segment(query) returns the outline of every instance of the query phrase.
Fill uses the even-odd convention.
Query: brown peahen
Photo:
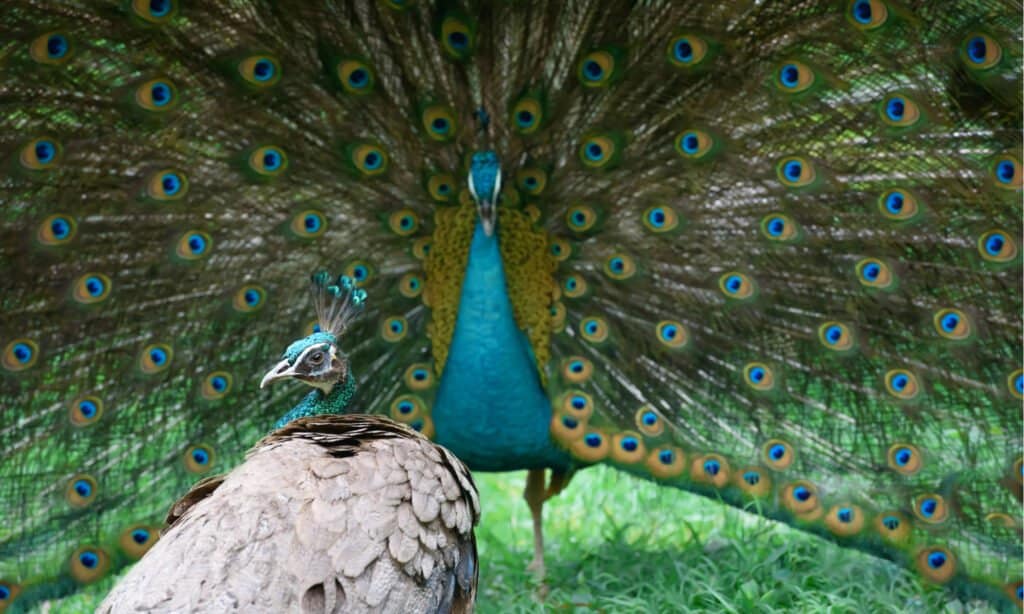
[[[227,474],[202,480],[167,514],[169,529],[108,595],[98,612],[288,612],[472,612],[478,574],[477,555],[473,527],[479,517],[478,495],[468,470],[458,459],[411,428],[384,417],[359,414],[340,415],[355,388],[348,360],[338,343],[362,300],[351,301],[352,279],[341,279],[348,287],[329,284],[323,275],[317,285],[319,333],[290,345],[283,360],[263,378],[263,383],[292,378],[315,388],[301,403],[309,416],[294,420],[267,436],[249,452],[244,463]],[[335,299],[326,290],[333,285]]]
[[[146,550],[168,505],[202,473],[231,466],[278,420],[285,393],[257,390],[264,355],[304,330],[306,274],[320,266],[338,267],[376,297],[350,336],[360,386],[353,405],[408,424],[455,453],[474,471],[530,469],[526,494],[536,521],[537,566],[542,569],[541,504],[579,469],[599,462],[722,501],[904,564],[967,597],[984,597],[1010,609],[1022,603],[1021,5],[1013,0],[801,0],[792,2],[635,0],[384,0],[307,2],[163,0],[9,0],[0,7],[0,147],[8,156],[0,185],[1,500],[0,601],[24,607],[93,581]]]

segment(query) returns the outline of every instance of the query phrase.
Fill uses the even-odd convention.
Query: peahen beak
[[[285,359],[280,362],[267,372],[261,381],[260,386],[261,389],[265,387],[270,383],[275,381],[292,377],[298,374],[289,360]]]

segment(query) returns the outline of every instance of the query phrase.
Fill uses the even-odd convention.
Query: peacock
[[[325,0],[316,3],[261,0],[9,0],[0,7],[0,149],[6,157],[0,183],[0,419],[2,528],[0,532],[0,604],[22,609],[85,585],[136,559],[154,543],[165,509],[200,476],[230,467],[283,417],[287,391],[259,391],[264,358],[293,338],[317,334],[303,298],[309,273],[322,267],[341,272],[375,297],[348,335],[360,411],[388,415],[449,449],[474,471],[528,470],[524,495],[534,519],[534,569],[543,573],[542,508],[580,470],[598,462],[782,522],[909,567],[959,595],[1013,609],[1021,605],[1022,454],[1021,5],[1014,0],[795,0],[791,2],[631,0]]]
[[[342,277],[336,285],[325,272],[315,277],[319,331],[288,346],[283,360],[264,376],[260,385],[291,378],[314,388],[294,410],[298,416],[263,439],[231,473],[201,480],[168,512],[168,530],[106,598],[98,612],[158,611],[373,612],[472,612],[478,572],[473,526],[479,517],[479,497],[467,468],[453,455],[409,427],[384,417],[342,413],[356,386],[348,360],[338,343],[366,297],[351,278]]]

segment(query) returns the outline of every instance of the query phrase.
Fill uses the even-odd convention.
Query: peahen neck
[[[330,392],[326,393],[319,389],[315,389],[305,396],[300,403],[276,422],[274,428],[279,429],[294,420],[305,417],[326,414],[343,414],[355,393],[356,387],[355,379],[350,372],[344,384],[334,386]]]
[[[552,405],[542,387],[532,349],[516,322],[507,292],[505,275],[498,243],[498,232],[488,236],[478,221],[475,227],[462,289],[454,333],[432,412],[437,442],[449,448],[474,470],[499,471],[549,467],[562,469],[568,466],[568,456],[552,444],[549,432]]]

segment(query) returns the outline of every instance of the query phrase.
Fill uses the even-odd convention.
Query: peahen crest
[[[259,390],[265,358],[300,337],[293,359],[345,332],[347,355],[361,367],[350,391],[359,410],[385,414],[446,445],[474,470],[531,469],[528,496],[538,529],[540,504],[575,471],[599,462],[778,520],[902,564],[965,597],[1021,606],[1022,450],[1021,7],[1010,0],[866,0],[775,2],[375,0],[315,3],[13,0],[3,3],[0,100],[0,307],[0,508],[11,512],[0,530],[0,607],[24,608],[91,583],[141,556],[156,538],[165,509],[201,475],[230,466],[294,404],[288,389]],[[310,323],[304,302],[306,273],[322,263],[345,276],[318,278],[318,319]],[[364,290],[375,298],[351,317]],[[543,489],[543,470],[558,476]]]

